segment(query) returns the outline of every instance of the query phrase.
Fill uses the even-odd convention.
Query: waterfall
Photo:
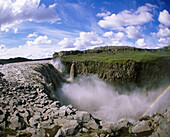
[[[72,82],[74,78],[74,63],[72,63],[70,70],[70,76],[67,80],[68,82]]]

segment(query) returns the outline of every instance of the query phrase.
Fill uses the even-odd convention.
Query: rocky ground
[[[103,122],[99,119],[94,118],[92,115],[87,112],[78,110],[71,105],[65,106],[61,106],[60,102],[57,100],[57,96],[58,89],[65,81],[62,76],[48,61],[44,62],[31,62],[8,64],[0,66],[0,136],[5,137],[12,137],[16,136],[21,137],[58,137],[71,136],[94,137],[92,136],[101,137],[120,136],[141,137],[145,136],[156,137],[170,137],[170,107],[165,113],[159,114],[154,114],[151,116],[145,116],[139,119],[139,121],[134,124],[131,123],[125,119],[121,120],[116,123],[107,123]]]

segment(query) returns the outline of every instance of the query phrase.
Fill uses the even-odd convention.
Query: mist
[[[125,118],[129,120],[129,121],[133,123],[137,121],[145,112],[153,102],[161,93],[164,89],[160,89],[156,91],[150,91],[146,93],[148,94],[142,94],[139,89],[129,93],[129,92],[124,91],[123,94],[115,90],[114,87],[99,79],[97,75],[89,75],[87,76],[81,76],[76,78],[70,83],[64,83],[57,95],[61,104],[66,105],[70,104],[74,106],[76,108],[80,110],[88,111],[90,113],[95,117],[101,119],[106,122],[116,122],[120,120]],[[170,93],[168,90],[166,95],[160,98],[160,99],[157,103],[156,102],[154,107],[149,110],[147,114],[150,115],[153,113],[158,112],[162,112],[166,110],[170,105],[169,99],[167,98],[170,98]]]

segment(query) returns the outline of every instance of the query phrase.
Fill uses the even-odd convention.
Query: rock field
[[[37,62],[33,62],[15,63],[3,65],[0,65],[0,136],[5,137],[65,137],[65,136],[69,137],[73,136],[78,137],[106,137],[117,136],[141,137],[145,136],[156,137],[170,137],[170,108],[167,109],[167,111],[161,114],[154,114],[151,116],[145,116],[140,118],[137,122],[133,124],[125,119],[123,119],[116,123],[106,123],[99,119],[94,118],[92,115],[87,112],[78,110],[71,105],[65,106],[64,104],[62,107],[60,103],[57,99],[57,94],[58,90],[62,85],[62,83],[66,82],[60,73],[53,66],[49,61],[41,61]]]

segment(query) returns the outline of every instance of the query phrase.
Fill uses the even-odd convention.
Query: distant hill
[[[13,63],[20,62],[33,61],[45,60],[49,60],[52,58],[38,59],[30,59],[19,57],[15,58],[5,59],[0,59],[0,64],[4,64]]]

